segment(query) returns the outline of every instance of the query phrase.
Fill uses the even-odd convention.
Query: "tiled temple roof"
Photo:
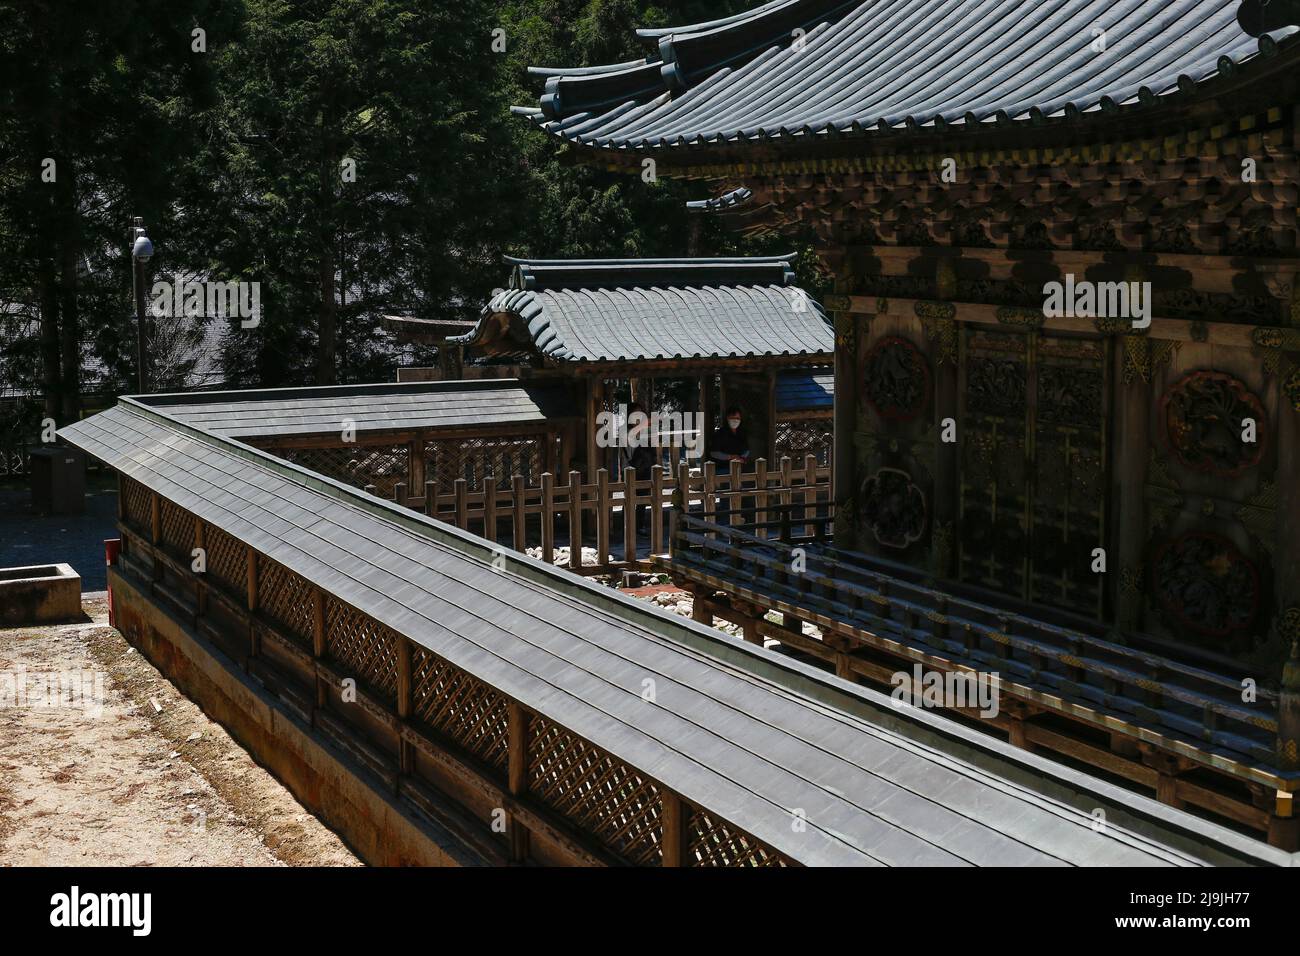
[[[876,0],[845,3],[832,0],[777,0],[736,18],[639,33],[658,47],[643,60],[591,69],[533,69],[548,79],[537,108],[515,108],[547,131],[570,142],[607,149],[636,150],[872,135],[887,130],[968,129],[1000,124],[1063,121],[1162,104],[1249,67],[1252,60],[1277,54],[1279,41],[1289,48],[1297,27],[1279,24],[1286,16],[1260,20],[1252,4],[1229,0]],[[1262,33],[1252,36],[1237,19],[1242,6],[1242,22]],[[1094,32],[1105,29],[1104,51]]]
[[[454,344],[489,347],[498,354],[538,354],[562,362],[603,362],[779,356],[810,356],[828,360],[834,348],[832,325],[820,305],[795,285],[789,257],[729,259],[589,260],[516,260],[510,287],[497,293],[484,309],[482,317],[472,333],[447,340]]]

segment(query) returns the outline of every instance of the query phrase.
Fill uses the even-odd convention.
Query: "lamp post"
[[[147,394],[149,386],[146,353],[147,329],[147,319],[145,301],[146,269],[147,263],[153,254],[153,246],[146,234],[142,218],[134,217],[133,234],[133,246],[132,251],[135,299],[137,320],[137,360],[138,394]]]

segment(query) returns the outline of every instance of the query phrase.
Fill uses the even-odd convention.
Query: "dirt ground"
[[[0,629],[0,865],[209,866],[361,866],[341,839],[309,813],[220,727],[184,696],[107,624],[107,608],[102,594],[83,598],[88,623],[37,628]],[[42,690],[48,674],[65,675],[85,696],[70,706],[68,696],[55,708]],[[21,681],[27,700],[17,697]]]

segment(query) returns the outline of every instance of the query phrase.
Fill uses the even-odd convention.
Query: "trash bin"
[[[30,485],[34,510],[42,514],[73,514],[85,512],[85,454],[72,446],[44,445],[31,450],[29,454]]]

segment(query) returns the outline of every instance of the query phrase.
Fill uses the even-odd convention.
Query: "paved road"
[[[7,480],[0,484],[0,568],[55,563],[68,563],[81,575],[83,592],[102,591],[106,586],[103,540],[119,536],[116,530],[117,495],[115,485],[109,479],[92,474],[88,476],[85,514],[44,516],[33,513],[27,485]]]

